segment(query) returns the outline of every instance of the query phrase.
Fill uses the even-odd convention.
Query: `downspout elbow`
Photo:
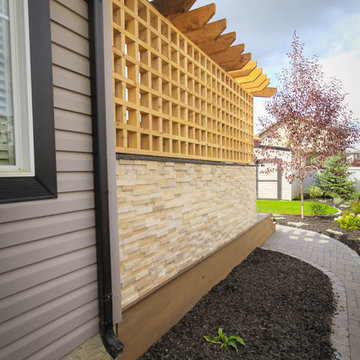
[[[124,346],[119,340],[114,332],[113,324],[112,321],[108,322],[106,322],[100,321],[99,328],[102,341],[107,351],[113,359],[118,359],[123,351],[124,347]]]

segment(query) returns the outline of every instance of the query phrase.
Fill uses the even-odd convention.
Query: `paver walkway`
[[[333,331],[333,343],[336,350],[338,359],[347,360],[360,360],[360,258],[355,252],[345,245],[338,241],[325,235],[310,231],[285,226],[277,225],[276,231],[264,244],[261,248],[281,252],[293,256],[309,263],[319,268],[327,274],[333,283],[333,289],[338,298],[337,314],[334,318]]]

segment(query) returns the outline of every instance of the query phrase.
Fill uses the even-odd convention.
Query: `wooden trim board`
[[[233,268],[239,264],[257,247],[261,246],[265,241],[275,230],[271,215],[267,215],[247,231],[188,269],[124,311],[122,320],[118,325],[118,336],[124,344],[125,348],[121,358],[127,360],[137,359],[141,355],[188,312],[213,286],[226,277]]]

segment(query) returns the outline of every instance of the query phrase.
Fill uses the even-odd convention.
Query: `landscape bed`
[[[304,262],[286,255],[271,251],[257,249],[207,294],[189,312],[139,359],[145,360],[172,359],[238,359],[253,360],[290,359],[327,360],[334,359],[334,351],[330,343],[331,321],[335,307],[331,283],[328,277],[319,270]],[[239,345],[239,353],[234,350],[227,351],[219,345],[208,343],[203,336],[215,337],[220,326],[227,336],[239,336],[244,339],[246,346]]]

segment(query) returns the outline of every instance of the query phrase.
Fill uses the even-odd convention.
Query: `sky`
[[[360,0],[218,0],[197,0],[192,9],[212,3],[216,3],[216,14],[210,21],[227,18],[227,28],[224,32],[236,31],[237,37],[235,44],[245,43],[245,52],[252,52],[252,57],[268,76],[271,80],[270,87],[277,87],[276,74],[280,72],[282,68],[288,64],[288,58],[285,54],[291,51],[291,44],[294,30],[305,45],[304,54],[309,58],[316,54],[324,70],[325,77],[335,77],[342,81],[342,92],[348,94],[345,101],[353,112],[355,119],[360,119]],[[264,103],[269,100],[262,98],[254,98],[254,110],[255,132],[259,131],[257,124],[257,118],[266,114]]]

